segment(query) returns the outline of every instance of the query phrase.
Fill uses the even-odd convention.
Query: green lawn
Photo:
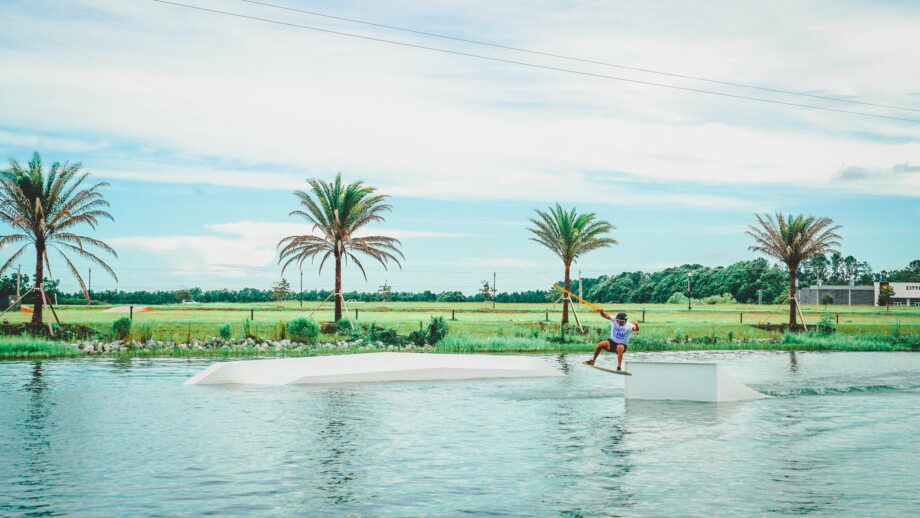
[[[494,309],[489,305],[476,303],[349,303],[349,315],[362,323],[375,322],[379,325],[396,328],[403,333],[416,329],[435,315],[447,317],[452,334],[478,336],[532,336],[545,325],[560,322],[560,308],[546,315],[547,304],[500,304]],[[281,322],[308,316],[317,303],[305,301],[302,310],[295,300],[278,304],[206,304],[190,306],[176,305],[152,306],[148,312],[134,312],[134,334],[161,340],[182,341],[216,336],[221,325],[230,323],[234,336],[243,336],[243,322],[253,316],[250,325],[252,334],[268,339],[278,339]],[[730,332],[737,338],[768,338],[779,340],[782,335],[754,328],[752,324],[770,323],[777,324],[788,320],[787,310],[773,306],[741,305],[701,306],[689,311],[684,306],[650,304],[638,305],[609,306],[610,310],[625,310],[642,325],[642,333],[669,337],[684,335],[692,337],[714,336],[725,337]],[[839,317],[839,332],[846,334],[886,333],[896,330],[905,335],[920,334],[920,307],[894,307],[889,310],[867,306],[828,306],[827,311],[835,320]],[[60,306],[57,313],[63,323],[87,325],[103,335],[109,335],[113,320],[128,314],[103,311],[111,306]],[[582,322],[591,327],[603,329],[609,326],[597,314],[579,306]],[[821,318],[825,307],[803,307],[807,324],[812,325]],[[327,306],[312,316],[316,321],[327,322],[333,319],[331,307]],[[24,313],[6,314],[11,323],[27,321],[31,315]]]

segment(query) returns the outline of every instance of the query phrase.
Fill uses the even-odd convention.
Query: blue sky
[[[303,229],[286,214],[295,207],[292,193],[307,177],[361,179],[391,195],[394,210],[380,230],[403,240],[406,260],[401,272],[371,266],[367,282],[355,271],[345,278],[348,289],[374,289],[386,278],[397,290],[473,290],[496,270],[499,289],[541,288],[560,275],[559,262],[527,238],[526,223],[534,208],[561,201],[613,221],[620,245],[585,257],[578,266],[586,275],[656,269],[688,262],[717,265],[753,257],[743,232],[756,212],[782,210],[829,216],[844,227],[842,252],[870,261],[876,270],[900,267],[920,255],[920,124],[777,106],[539,70],[391,46],[190,11],[145,0],[126,2],[80,0],[71,3],[6,1],[0,4],[0,67],[10,72],[0,76],[0,153],[26,161],[34,149],[50,160],[80,161],[94,176],[111,184],[106,192],[116,219],[98,232],[120,252],[114,263],[122,289],[266,286],[279,278],[274,246],[283,235]],[[695,3],[572,3],[414,2],[279,2],[305,9],[639,67],[920,109],[920,60],[916,60],[920,7],[908,3],[812,2],[778,5],[738,2],[700,6]],[[461,51],[689,87],[917,119],[917,111],[877,108],[740,89],[441,41],[275,10],[232,0],[188,0],[190,4]],[[330,275],[306,270],[304,288],[329,287]],[[94,273],[94,288],[113,287],[115,282]]]

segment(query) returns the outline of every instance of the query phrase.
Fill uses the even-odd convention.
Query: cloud
[[[284,222],[265,222],[244,220],[235,222],[205,225],[204,228],[215,233],[210,235],[123,236],[110,239],[108,243],[117,248],[127,248],[151,253],[167,261],[180,263],[175,272],[182,272],[182,267],[206,269],[208,273],[228,277],[243,277],[260,268],[273,267],[276,263],[278,242],[283,236],[312,233],[311,227],[305,224]],[[369,229],[359,235],[383,235],[403,240],[471,237],[469,234],[391,229]]]
[[[869,172],[866,168],[858,167],[854,167],[850,166],[852,167],[847,167],[840,170],[837,175],[837,178],[841,180],[848,181],[865,179],[869,176]]]
[[[891,172],[896,173],[915,173],[920,172],[920,166],[916,165],[911,165],[906,162],[904,163],[895,165],[891,168]]]
[[[641,181],[685,185],[791,185],[822,188],[856,189],[852,182],[838,182],[838,164],[906,163],[920,154],[920,130],[916,125],[772,106],[534,70],[346,39],[184,10],[152,2],[127,9],[117,3],[87,0],[49,11],[41,1],[18,7],[12,15],[51,34],[81,34],[78,46],[92,61],[31,33],[12,28],[1,39],[0,67],[18,72],[0,76],[4,127],[42,129],[24,137],[0,133],[0,146],[45,139],[45,147],[83,151],[86,168],[101,176],[152,182],[193,183],[288,190],[302,186],[305,177],[324,177],[339,171],[381,187],[385,193],[426,198],[585,201],[616,198],[619,204],[743,210],[751,203],[743,196],[662,193],[609,181],[627,174]],[[653,16],[640,2],[603,13],[585,3],[528,10],[528,17],[489,2],[471,2],[444,11],[433,21],[428,4],[401,3],[403,25],[439,23],[443,29],[486,39],[500,31],[509,43],[599,59],[710,76],[899,104],[920,80],[920,69],[903,65],[914,61],[916,17],[876,10],[856,16],[846,8],[814,16],[817,7],[802,4],[781,17],[740,3],[735,10],[676,3],[671,17]],[[878,190],[899,195],[920,196],[915,182],[901,175],[876,177]],[[239,6],[247,12],[295,20],[301,18],[253,6]],[[361,16],[385,19],[394,14],[370,4]],[[123,75],[123,71],[175,94],[178,100]],[[689,30],[681,15],[693,12],[698,23]],[[630,78],[651,79],[648,75],[619,70]],[[670,78],[667,82],[691,87],[699,84]],[[582,65],[585,70],[612,73],[608,68]],[[803,48],[796,43],[804,38],[817,43]]]
[[[920,166],[910,165],[907,161],[887,168],[875,168],[851,166],[842,168],[837,174],[836,178],[843,181],[858,181],[871,180],[877,182],[889,182],[896,178],[900,184],[907,185],[918,185],[915,173],[920,172]]]

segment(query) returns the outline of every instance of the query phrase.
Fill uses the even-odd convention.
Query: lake
[[[0,363],[0,515],[276,515],[647,515],[776,514],[915,515],[920,511],[920,353],[804,353],[739,351],[628,354],[629,359],[716,361],[739,380],[775,398],[743,403],[623,402],[622,378],[580,365],[587,354],[545,356],[566,375],[559,378],[273,387],[182,386],[183,381],[211,363],[207,360],[153,359],[130,360],[90,359]]]

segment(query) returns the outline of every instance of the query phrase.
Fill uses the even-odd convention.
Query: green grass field
[[[531,337],[547,325],[559,324],[561,314],[560,307],[546,314],[547,304],[498,304],[494,310],[491,305],[470,303],[349,303],[349,316],[361,323],[376,322],[380,326],[393,327],[403,333],[419,328],[420,324],[426,324],[432,315],[447,318],[453,335]],[[182,341],[216,336],[221,325],[230,324],[235,336],[243,336],[243,322],[251,318],[251,334],[267,339],[279,339],[279,323],[309,316],[317,302],[305,302],[302,309],[295,300],[282,303],[260,304],[219,304],[151,306],[148,311],[134,311],[134,334],[159,340]],[[698,306],[689,311],[683,306],[652,304],[609,306],[610,311],[624,310],[641,323],[642,333],[670,337],[680,335],[692,337],[727,336],[730,331],[735,337],[780,339],[782,334],[754,328],[755,324],[780,324],[788,320],[788,309],[774,306],[740,305]],[[826,311],[836,322],[839,318],[838,330],[844,334],[882,334],[894,331],[907,335],[920,334],[920,307],[893,307],[889,310],[868,306],[829,306]],[[104,336],[110,334],[113,321],[128,314],[104,311],[112,306],[61,306],[56,309],[62,323],[86,325]],[[609,325],[595,313],[579,304],[578,309],[583,324],[593,328],[604,329]],[[825,307],[802,307],[808,325],[814,325],[825,312]],[[334,317],[328,305],[313,315],[314,321],[329,322]],[[9,313],[3,317],[12,322],[25,322],[32,316],[27,313]]]

